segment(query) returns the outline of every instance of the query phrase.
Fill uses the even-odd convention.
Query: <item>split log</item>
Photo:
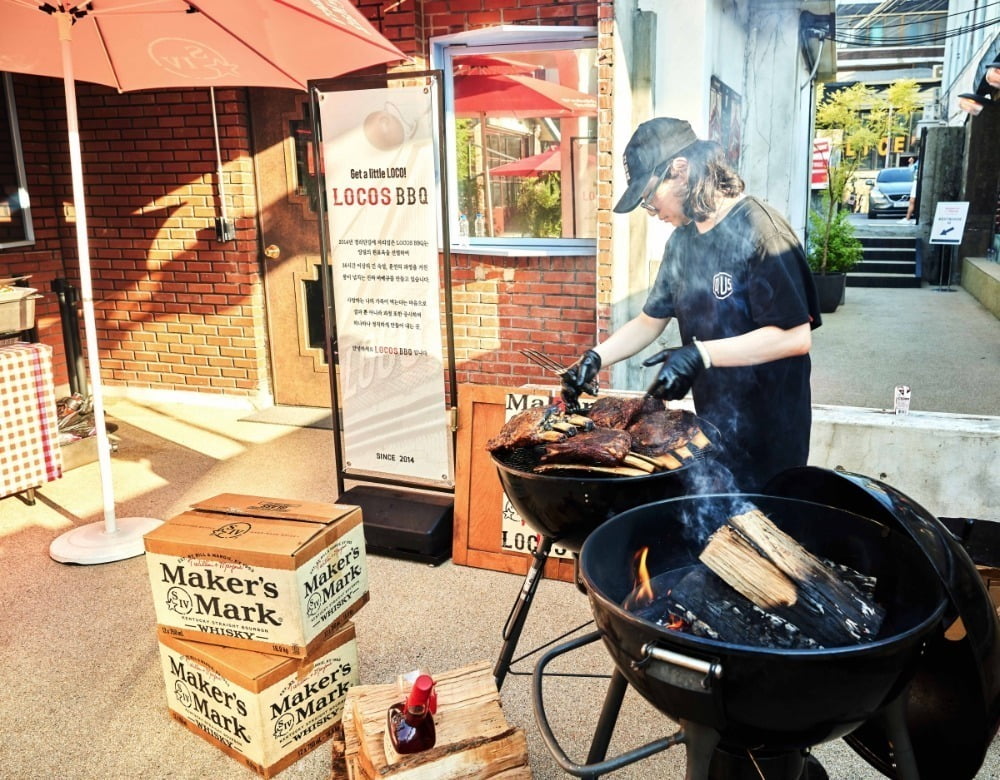
[[[757,509],[733,517],[712,536],[699,559],[729,585],[759,607],[799,627],[803,633],[826,648],[875,639],[884,617],[884,610],[782,531]]]

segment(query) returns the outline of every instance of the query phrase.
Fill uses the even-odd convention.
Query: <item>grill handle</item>
[[[668,737],[651,742],[610,759],[584,764],[577,764],[569,758],[558,743],[545,714],[542,689],[545,667],[558,656],[580,648],[600,639],[600,632],[595,631],[553,648],[543,655],[536,665],[533,675],[533,705],[536,721],[545,745],[561,768],[567,773],[579,778],[591,778],[610,773],[676,745],[686,742],[683,730]],[[603,759],[619,707],[627,685],[617,670],[613,677],[587,761],[595,758]]]
[[[642,659],[632,664],[634,668],[639,669],[646,667],[653,661],[669,665],[700,676],[699,684],[702,689],[709,690],[714,682],[723,678],[723,669],[721,664],[715,661],[708,661],[684,655],[678,652],[658,647],[655,643],[648,642],[641,649]],[[674,674],[657,674],[655,667],[648,670],[654,676],[669,682],[679,683]]]

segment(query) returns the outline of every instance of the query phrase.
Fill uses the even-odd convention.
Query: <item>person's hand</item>
[[[692,343],[679,348],[663,350],[643,361],[643,366],[648,367],[661,363],[663,364],[657,373],[655,380],[646,393],[655,398],[666,400],[678,400],[684,397],[690,389],[698,375],[705,369],[705,364],[698,348]]]
[[[593,350],[588,350],[561,375],[562,385],[561,395],[568,409],[575,411],[578,407],[578,399],[580,394],[585,392],[591,395],[596,395],[598,391],[597,376],[601,368],[602,362],[600,355]]]

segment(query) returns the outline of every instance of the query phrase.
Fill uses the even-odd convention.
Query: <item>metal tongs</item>
[[[552,372],[561,379],[569,371],[569,367],[565,367],[545,354],[533,349],[525,349],[520,351],[528,360]],[[599,389],[599,384],[596,378],[586,384],[580,390],[592,396],[597,396]]]

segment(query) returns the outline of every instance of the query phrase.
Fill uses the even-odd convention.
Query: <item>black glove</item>
[[[587,350],[579,360],[568,368],[562,375],[562,388],[561,395],[567,407],[572,410],[578,409],[578,396],[584,392],[597,396],[598,388],[597,376],[601,368],[602,362],[600,355],[593,350]]]
[[[663,350],[643,361],[643,366],[648,367],[662,363],[655,380],[646,392],[649,396],[664,400],[678,400],[684,397],[691,388],[696,378],[706,367],[697,347],[692,343],[679,348]]]

